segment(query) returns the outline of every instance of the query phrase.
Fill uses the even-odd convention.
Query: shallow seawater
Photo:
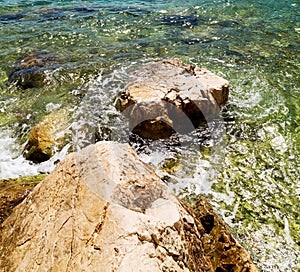
[[[141,158],[152,166],[173,191],[182,197],[205,193],[215,209],[226,221],[243,244],[247,248],[262,271],[300,271],[300,181],[300,17],[300,2],[291,0],[277,1],[250,0],[158,1],[10,1],[1,1],[0,17],[0,178],[13,177],[51,171],[55,161],[64,157],[67,152],[80,149],[98,140],[115,140],[123,142],[130,142]],[[130,73],[145,63],[171,57],[177,57],[187,63],[207,68],[230,81],[230,99],[219,120],[188,135],[175,135],[171,140],[145,141],[130,134],[126,120],[115,109],[116,98],[128,81]],[[68,109],[72,117],[66,132],[70,140],[66,147],[49,162],[38,165],[31,164],[22,158],[21,153],[30,130],[46,115],[60,108]],[[8,82],[8,75],[19,58],[32,50],[46,51],[56,56],[57,65],[47,72],[44,86],[22,90]]]

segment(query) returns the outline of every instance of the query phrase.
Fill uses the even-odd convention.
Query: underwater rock
[[[222,21],[217,21],[215,24],[219,25],[223,27],[233,27],[242,25],[239,23],[241,22],[230,20],[226,20]]]
[[[166,15],[161,18],[163,24],[170,25],[174,25],[186,27],[197,26],[198,24],[198,20],[196,16],[192,15]]]
[[[186,133],[191,131],[198,127],[203,122],[207,122],[219,116],[220,107],[225,104],[228,99],[229,89],[229,85],[228,81],[214,74],[206,69],[187,65],[178,59],[169,59],[146,65],[134,73],[124,92],[120,96],[117,102],[116,106],[125,116],[129,118],[129,125],[131,131],[145,138],[159,139],[160,138],[167,138],[175,132]]]
[[[54,7],[46,6],[37,10],[37,11],[39,15],[38,21],[40,22],[56,20],[61,20],[66,18],[66,10],[60,7]]]
[[[99,6],[78,6],[73,8],[69,11],[78,12],[78,14],[84,13],[97,12],[99,11]]]
[[[7,13],[1,14],[0,15],[0,23],[7,24],[12,22],[10,21],[17,21],[21,19],[22,19],[25,14],[24,12],[17,12],[15,13],[11,13],[5,14]]]
[[[42,162],[47,160],[53,156],[55,152],[60,150],[64,146],[65,142],[65,136],[64,131],[67,125],[68,112],[64,108],[59,110],[51,113],[43,118],[33,129],[29,135],[29,138],[26,144],[23,152],[23,156],[28,160],[35,162]]]
[[[19,87],[24,89],[43,86],[46,80],[46,76],[47,72],[56,68],[57,62],[57,58],[53,55],[49,53],[42,51],[37,51],[35,50],[31,52],[22,56],[14,66],[12,71],[8,72],[8,81],[15,84]]]
[[[98,271],[100,266],[102,271],[133,271],[157,271],[232,271],[225,268],[238,268],[233,271],[257,271],[249,256],[244,250],[236,250],[230,260],[221,256],[226,256],[228,249],[227,244],[231,246],[233,239],[228,230],[216,228],[226,234],[224,241],[220,240],[220,234],[216,233],[212,236],[218,218],[211,210],[201,209],[198,220],[190,209],[180,202],[169,190],[159,177],[144,163],[138,158],[129,145],[112,142],[99,142],[76,153],[72,153],[56,166],[55,170],[43,180],[21,204],[16,207],[12,213],[3,223],[0,229],[0,270],[8,271],[41,271],[45,270],[62,271]],[[211,246],[222,242],[226,247],[220,247],[215,253],[208,250]],[[247,260],[243,266],[239,259]],[[237,265],[231,261],[236,258]]]

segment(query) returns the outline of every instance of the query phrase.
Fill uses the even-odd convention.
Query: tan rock
[[[164,138],[169,137],[172,133],[177,132],[185,133],[191,131],[200,125],[204,121],[209,121],[218,116],[221,106],[225,104],[228,99],[229,89],[229,82],[205,69],[184,64],[178,59],[170,59],[146,65],[136,72],[117,102],[117,108],[125,114],[129,119],[130,129],[145,138]]]
[[[47,160],[53,156],[55,152],[62,148],[64,144],[64,131],[67,125],[66,119],[67,121],[68,113],[66,109],[62,109],[49,114],[45,116],[33,129],[30,134],[27,142],[24,149],[23,154],[26,159],[36,162],[42,162]]]
[[[194,216],[168,189],[158,176],[138,158],[129,145],[110,142],[100,142],[84,149],[79,152],[68,155],[64,161],[60,162],[52,173],[44,179],[22,203],[14,209],[13,213],[2,224],[0,230],[0,270],[8,272],[13,271],[152,271],[227,271],[213,269],[217,267],[224,268],[224,261],[220,267],[218,263],[222,257],[216,257],[209,251],[204,255],[207,227],[205,221],[203,226]],[[256,271],[254,266],[243,269],[233,271]],[[251,259],[247,254],[241,258],[247,259],[252,264]],[[231,235],[227,233],[229,241]],[[217,254],[224,254],[218,250]],[[235,251],[235,255],[241,252]],[[233,257],[239,259],[239,255]]]
[[[103,142],[90,146],[76,154],[70,154],[63,162],[59,163],[55,170],[41,182],[25,200],[13,212],[4,222],[1,228],[0,239],[0,271],[165,271],[210,271],[210,262],[204,258],[201,243],[201,229],[197,228],[193,218],[182,206],[155,173],[140,161],[128,145],[106,142]]]

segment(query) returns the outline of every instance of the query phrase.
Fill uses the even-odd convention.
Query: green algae
[[[178,168],[180,164],[181,155],[177,154],[173,157],[169,158],[167,158],[161,163],[160,170],[166,171],[169,174],[173,174]]]
[[[292,261],[297,260],[300,247],[300,238],[299,231],[300,223],[299,212],[300,208],[299,201],[299,155],[293,135],[283,137],[280,128],[276,125],[267,125],[256,126],[252,139],[248,137],[250,133],[240,134],[238,139],[234,134],[234,142],[231,134],[227,135],[228,141],[224,149],[225,165],[212,186],[213,191],[210,195],[213,205],[222,215],[245,246],[257,259],[257,265],[260,266],[260,260],[266,254],[275,259],[277,247],[285,254],[289,253]],[[259,241],[255,241],[256,247],[250,241],[250,245],[244,242],[248,239],[264,239],[266,243],[272,243],[273,247],[262,249]],[[289,269],[296,269],[297,264],[283,268],[278,264],[273,263],[268,269],[280,270]]]

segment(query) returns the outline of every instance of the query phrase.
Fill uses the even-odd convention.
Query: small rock
[[[23,156],[28,160],[39,163],[45,161],[49,159],[53,156],[55,152],[60,150],[64,146],[65,142],[65,136],[64,131],[67,125],[66,119],[67,121],[68,113],[66,109],[62,109],[51,113],[43,118],[39,124],[34,127],[29,136],[29,138],[26,144],[23,152]]]

